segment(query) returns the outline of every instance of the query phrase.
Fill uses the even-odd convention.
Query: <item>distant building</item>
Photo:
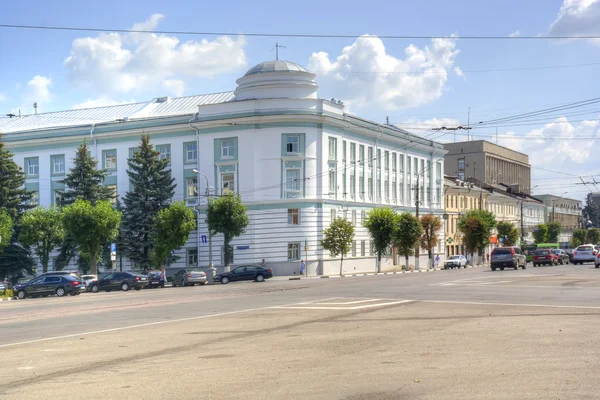
[[[445,172],[449,175],[455,176],[462,181],[472,178],[487,184],[502,183],[514,187],[515,191],[530,194],[531,188],[531,167],[529,163],[528,155],[482,140],[476,141],[449,143],[444,144],[444,148],[448,152],[445,157]]]
[[[559,238],[559,242],[564,243],[570,242],[572,239],[572,233],[573,229],[580,228],[582,221],[582,211],[583,205],[581,201],[575,199],[571,199],[548,194],[536,195],[537,198],[543,201],[546,206],[545,219],[545,223],[556,222],[560,222],[562,226],[562,232]]]

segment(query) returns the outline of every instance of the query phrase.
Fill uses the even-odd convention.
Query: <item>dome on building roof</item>
[[[271,61],[266,61],[258,64],[250,69],[244,76],[246,76],[263,73],[270,72],[308,72],[305,68],[300,65],[293,62],[288,61],[276,60]]]

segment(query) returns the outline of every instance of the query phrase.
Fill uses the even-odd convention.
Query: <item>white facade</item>
[[[177,186],[173,200],[185,200],[191,206],[195,206],[200,192],[199,230],[178,254],[181,258],[173,267],[192,265],[208,266],[209,247],[202,237],[208,233],[203,214],[207,179],[213,195],[220,195],[230,189],[239,193],[247,206],[251,222],[245,234],[233,240],[234,264],[261,262],[263,258],[279,275],[298,273],[300,259],[307,259],[309,274],[339,273],[339,261],[331,259],[319,245],[323,229],[328,226],[333,216],[345,216],[355,222],[356,246],[343,263],[347,272],[375,270],[375,260],[368,235],[362,224],[365,214],[374,207],[386,205],[402,211],[415,211],[417,173],[419,175],[420,213],[443,214],[443,146],[391,126],[381,125],[346,114],[343,103],[318,98],[315,77],[296,64],[276,61],[260,64],[238,80],[237,92],[171,99],[159,98],[147,103],[43,114],[0,120],[0,127],[6,147],[15,154],[15,160],[27,173],[26,187],[39,194],[39,203],[47,207],[54,204],[55,191],[64,188],[58,183],[72,166],[77,145],[86,140],[100,168],[109,168],[106,186],[114,186],[119,197],[124,197],[129,188],[127,159],[139,144],[141,135],[149,135],[151,142],[169,161]],[[213,262],[217,268],[222,266],[222,235],[213,237]],[[393,268],[394,260],[383,261],[383,268]],[[194,168],[206,176],[197,176]]]

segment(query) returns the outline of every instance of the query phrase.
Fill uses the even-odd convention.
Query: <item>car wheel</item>
[[[92,285],[91,289],[92,293],[97,293],[99,292],[99,288],[98,285]]]
[[[600,268],[600,264],[596,264],[595,267],[596,268]]]
[[[61,297],[65,295],[65,289],[60,287],[56,289],[56,292],[55,292],[58,297]]]
[[[496,271],[496,267],[491,267],[492,272],[493,271]]]
[[[27,293],[23,290],[19,290],[17,293],[17,298],[20,299],[25,299],[27,297]]]
[[[70,296],[74,296],[78,293],[74,292],[70,292],[69,294]]]
[[[523,264],[521,268],[524,269],[528,268],[527,267],[527,264],[525,264],[527,263]]]
[[[221,279],[221,283],[224,284],[228,284],[229,282],[229,278],[225,277],[222,277]]]
[[[503,266],[499,268],[501,269],[499,270],[504,271],[505,267],[504,268]]]
[[[129,290],[129,286],[127,282],[123,282],[121,286],[122,291],[127,291]]]
[[[519,265],[517,262],[514,267],[513,266],[514,270],[518,270],[519,266]]]
[[[134,289],[137,291],[141,290],[143,288],[139,287],[135,287]]]
[[[256,281],[259,282],[263,282],[264,280],[264,276],[260,274],[256,276]]]

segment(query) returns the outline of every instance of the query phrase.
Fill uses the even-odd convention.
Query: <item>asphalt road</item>
[[[0,398],[23,399],[45,399],[57,396],[92,399],[188,399],[201,397],[215,399],[484,399],[573,399],[598,398],[600,355],[600,271],[589,264],[581,266],[542,267],[516,271],[495,271],[484,268],[392,275],[292,281],[285,280],[185,288],[171,288],[34,299],[0,303],[0,353],[4,362],[0,363]]]

